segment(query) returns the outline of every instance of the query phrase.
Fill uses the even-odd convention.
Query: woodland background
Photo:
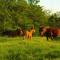
[[[36,30],[36,35],[38,35],[38,33],[39,27],[43,25],[44,26],[49,26],[56,27],[60,28],[60,12],[57,12],[53,14],[50,14],[50,11],[48,10],[43,9],[43,7],[37,4],[41,1],[39,0],[0,0],[0,32],[4,31],[5,30],[14,30],[18,28],[28,29],[30,27],[34,25]]]

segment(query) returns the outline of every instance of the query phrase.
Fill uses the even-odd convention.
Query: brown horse
[[[30,28],[30,29],[25,31],[24,34],[24,40],[26,38],[31,40],[32,39],[32,35],[35,31],[35,29],[34,28]]]
[[[23,33],[21,28],[14,30],[6,30],[2,32],[2,36],[6,36],[11,37],[21,36],[22,34]]]
[[[47,40],[49,39],[47,38],[51,38],[52,41],[55,37],[60,36],[60,29],[59,28],[55,28],[49,27],[50,28],[44,27],[40,27],[39,30],[41,36],[46,36]]]

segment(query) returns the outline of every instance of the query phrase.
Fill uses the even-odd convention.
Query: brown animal
[[[6,30],[2,32],[2,36],[7,36],[12,37],[21,36],[22,34],[22,29],[20,27],[19,29],[13,30]]]
[[[34,28],[30,28],[30,30],[26,30],[24,33],[24,40],[26,38],[31,40],[32,39],[32,35],[35,31],[35,29]]]
[[[49,39],[47,38],[51,38],[52,41],[55,37],[56,37],[60,35],[60,29],[58,28],[53,28],[49,27],[49,28],[44,27],[42,28],[41,26],[39,31],[41,36],[46,36],[47,40]]]

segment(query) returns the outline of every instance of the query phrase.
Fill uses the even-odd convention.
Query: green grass
[[[0,37],[0,60],[60,60],[60,40],[59,42],[60,39],[57,40],[59,41],[55,40],[51,41],[53,40],[48,40],[48,42],[44,36],[44,38],[40,37],[33,37],[32,40],[27,40],[26,38],[24,41],[22,37],[16,37],[12,38],[6,37]]]

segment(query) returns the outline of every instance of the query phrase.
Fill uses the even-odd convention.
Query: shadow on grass
[[[9,60],[21,60],[19,51],[16,51],[16,52],[13,50],[9,50],[6,56],[6,59]]]
[[[59,37],[57,37],[53,40],[60,41],[60,35]]]
[[[60,51],[49,51],[45,56],[45,58],[50,60],[58,58],[60,58]]]

